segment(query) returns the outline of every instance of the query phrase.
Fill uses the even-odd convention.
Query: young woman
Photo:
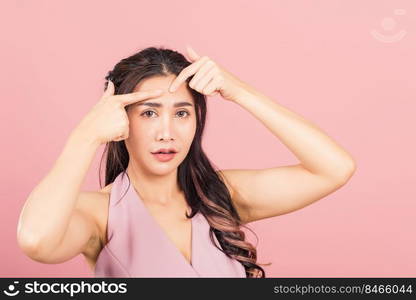
[[[108,84],[101,99],[73,130],[61,154],[48,174],[33,190],[22,209],[18,227],[18,242],[24,253],[36,261],[47,263],[62,263],[82,252],[96,276],[128,277],[265,277],[264,269],[257,262],[256,248],[247,241],[241,228],[247,223],[288,213],[304,207],[335,191],[347,182],[355,170],[355,162],[349,154],[314,125],[270,99],[220,66],[207,56],[200,56],[188,46],[189,62],[182,54],[168,49],[149,47],[119,62],[106,77]],[[217,95],[244,108],[267,127],[300,160],[300,164],[253,170],[215,170],[203,150],[201,144],[206,115],[206,96]],[[98,191],[79,191],[97,148],[106,143],[105,187]]]

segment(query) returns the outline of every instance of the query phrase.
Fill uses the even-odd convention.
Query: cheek
[[[140,149],[150,142],[152,138],[152,126],[149,126],[149,124],[145,122],[140,122],[139,120],[129,119],[129,139],[130,143],[136,147],[138,149]]]
[[[193,140],[195,135],[196,129],[196,124],[194,123],[189,125],[184,128],[183,129],[182,134],[183,132],[182,136],[184,140],[188,141],[189,144],[192,143]]]

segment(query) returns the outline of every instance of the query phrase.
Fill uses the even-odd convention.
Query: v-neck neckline
[[[136,189],[133,185],[131,181],[129,187],[127,193],[131,193],[133,195],[132,200],[142,207],[146,214],[153,224],[155,228],[157,228],[163,238],[170,246],[181,258],[184,263],[194,271],[196,272],[195,267],[195,248],[196,242],[195,244],[196,229],[194,219],[199,213],[199,212],[194,215],[190,220],[191,226],[191,244],[190,259],[190,263],[186,258],[160,225],[159,224],[144,203]]]

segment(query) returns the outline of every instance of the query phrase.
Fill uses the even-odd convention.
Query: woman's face
[[[176,91],[172,93],[168,90],[171,83],[176,77],[176,75],[170,75],[168,76],[160,76],[144,79],[135,87],[134,92],[156,89],[162,89],[165,91],[159,96],[139,101],[129,106],[127,112],[129,120],[129,136],[125,141],[130,157],[130,161],[133,160],[135,165],[147,173],[161,175],[167,174],[175,170],[186,157],[195,135],[196,127],[195,105],[191,94],[187,87],[188,83],[183,83]],[[161,161],[152,153],[161,148],[174,148],[177,152],[170,161]]]

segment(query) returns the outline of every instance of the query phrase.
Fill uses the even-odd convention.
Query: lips
[[[173,159],[176,154],[177,153],[172,152],[168,153],[159,153],[155,152],[157,153],[152,153],[152,154],[158,161],[163,162],[167,162]]]
[[[154,154],[170,154],[177,153],[176,149],[174,148],[161,148],[153,152],[150,153]]]
[[[171,147],[169,148],[161,148],[155,151],[151,152],[156,159],[161,162],[165,162],[169,161],[174,158],[175,154],[178,152],[175,148]]]

